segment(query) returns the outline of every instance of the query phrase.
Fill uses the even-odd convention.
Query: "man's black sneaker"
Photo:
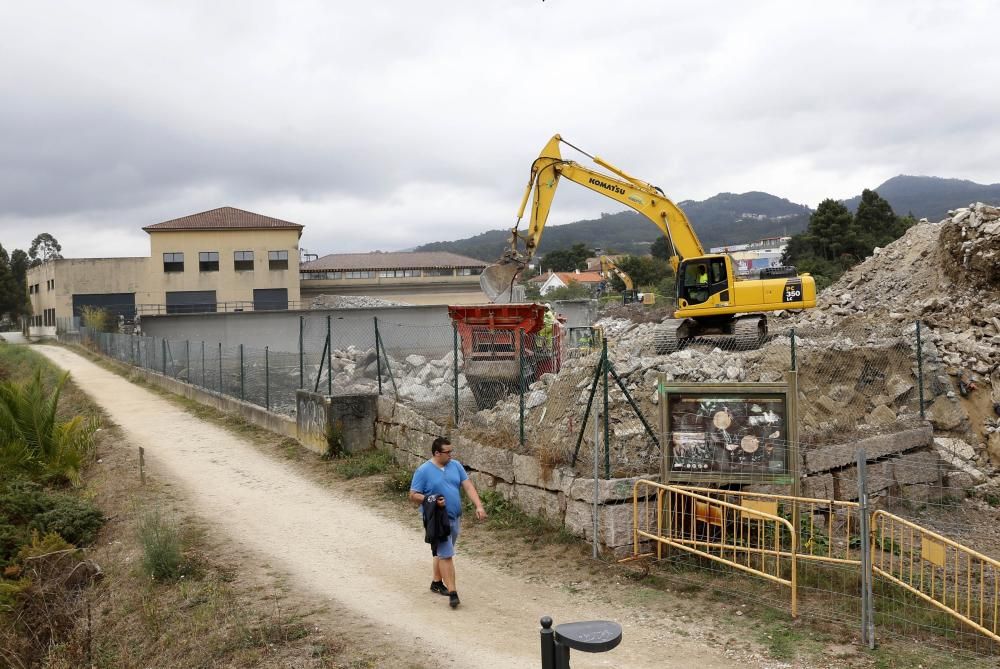
[[[442,581],[432,581],[430,588],[431,591],[442,595],[448,595],[449,591]]]
[[[457,592],[452,592],[448,593],[449,597],[449,604],[452,609],[459,607],[460,601]]]

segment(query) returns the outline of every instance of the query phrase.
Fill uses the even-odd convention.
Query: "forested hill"
[[[745,242],[772,236],[789,235],[806,229],[810,210],[806,207],[760,191],[741,194],[722,193],[703,201],[686,201],[678,203],[688,217],[705,248]],[[649,220],[632,210],[613,214],[602,214],[599,219],[578,221],[570,224],[546,226],[538,254],[570,247],[578,242],[593,248],[600,248],[609,253],[648,254],[650,244],[662,233]],[[487,261],[497,260],[509,238],[508,230],[496,230],[453,242],[435,242],[416,247],[416,251],[447,251]]]
[[[983,202],[989,204],[1000,204],[1000,184],[985,185],[966,180],[934,177],[901,175],[892,178],[873,190],[889,203],[896,214],[903,215],[911,213],[918,219],[926,217],[930,221],[937,222],[946,217],[948,210],[965,207],[976,202]],[[861,196],[857,196],[843,202],[852,211],[856,211]]]

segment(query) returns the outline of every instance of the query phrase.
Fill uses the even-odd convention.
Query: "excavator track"
[[[766,318],[758,314],[745,316],[736,319],[733,323],[733,350],[755,350],[761,346],[767,335],[767,325]]]
[[[656,355],[666,355],[677,351],[684,347],[687,341],[686,337],[682,336],[684,332],[684,319],[665,319],[656,329],[654,333],[654,344]]]
[[[767,330],[766,318],[758,314],[740,317],[731,322],[731,332],[726,334],[710,331],[704,332],[697,330],[697,322],[692,322],[686,319],[665,319],[653,334],[656,355],[666,355],[682,349],[689,345],[701,344],[733,351],[755,350],[760,347],[766,338]]]

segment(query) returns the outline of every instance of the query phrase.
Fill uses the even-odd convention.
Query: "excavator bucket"
[[[516,260],[503,260],[487,267],[480,276],[480,283],[482,291],[486,294],[491,303],[507,303],[511,301],[513,282],[525,266]]]

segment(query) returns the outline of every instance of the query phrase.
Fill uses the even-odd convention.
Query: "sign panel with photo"
[[[667,408],[670,438],[669,477],[676,480],[678,474],[705,475],[681,478],[724,480],[786,480],[790,473],[788,418],[786,394],[710,394],[697,392],[667,393]]]

